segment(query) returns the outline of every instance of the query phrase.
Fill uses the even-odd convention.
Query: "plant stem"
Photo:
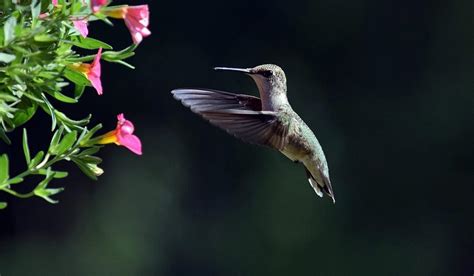
[[[5,192],[9,193],[14,196],[20,198],[29,198],[35,196],[34,191],[32,191],[26,194],[22,194],[8,188],[2,188],[1,190],[5,191]]]

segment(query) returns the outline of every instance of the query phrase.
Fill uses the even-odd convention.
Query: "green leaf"
[[[8,205],[7,202],[0,202],[0,209],[5,209],[7,206]]]
[[[54,195],[64,190],[64,188],[58,188],[46,189],[46,188],[50,181],[54,178],[56,173],[52,172],[50,168],[48,168],[46,172],[46,176],[44,180],[39,183],[33,191],[35,195],[41,197],[47,201],[54,204],[58,202],[57,200],[54,200],[49,197],[53,195]]]
[[[82,95],[85,90],[85,85],[83,85],[75,84],[74,95],[76,100],[78,100]]]
[[[61,155],[63,154],[70,149],[75,142],[77,138],[77,131],[74,131],[67,133],[62,139],[60,143],[54,148],[50,150],[51,153],[57,155]]]
[[[60,102],[71,103],[77,103],[77,100],[73,98],[67,96],[63,94],[58,91],[47,91],[48,95],[49,94],[57,100],[62,101]]]
[[[98,19],[99,19],[107,24],[111,26],[113,26],[113,23],[108,19],[106,15],[100,13],[97,13],[93,15]]]
[[[45,180],[44,178],[36,187],[35,190],[41,190],[46,188],[49,183],[54,177],[54,171],[53,173],[50,167],[46,170]]]
[[[66,62],[69,63],[85,62],[92,61],[96,56],[94,53],[93,55],[89,55],[81,56],[73,55],[76,57],[70,57],[66,58]]]
[[[92,115],[89,114],[86,118],[79,120],[73,120],[69,118],[63,113],[56,110],[55,113],[55,114],[60,121],[70,126],[83,126],[88,124]]]
[[[137,45],[133,44],[128,47],[120,51],[107,51],[102,54],[102,59],[106,60],[107,61],[112,61],[125,59],[134,55],[134,51],[137,47]]]
[[[25,96],[31,100],[37,103],[45,103],[45,101],[44,100],[37,97],[31,94],[27,93],[23,95]]]
[[[20,53],[24,55],[30,55],[31,53],[31,49],[24,48],[18,45],[13,44],[8,46],[12,47],[11,48]]]
[[[0,52],[0,62],[7,63],[9,63],[15,60],[17,56],[9,54]]]
[[[102,128],[102,124],[99,124],[87,132],[81,139],[80,144],[82,146],[86,144],[96,132]]]
[[[52,154],[54,154],[55,150],[58,146],[60,140],[62,136],[64,129],[65,128],[61,127],[53,134],[52,140],[51,140],[48,152]]]
[[[10,16],[6,21],[4,27],[4,44],[5,46],[9,44],[15,37],[15,29],[17,22],[15,17],[14,16]]]
[[[34,36],[34,40],[38,42],[53,42],[58,40],[58,38],[47,34],[39,34]]]
[[[41,11],[41,1],[35,0],[33,0],[31,3],[30,8],[31,6],[31,14],[33,19],[36,20],[38,18]]]
[[[133,70],[136,68],[132,65],[122,60],[112,60],[109,62],[112,62],[120,64],[124,66]]]
[[[14,178],[9,180],[8,183],[9,184],[16,184],[20,183],[24,181],[24,179],[20,177],[16,177]]]
[[[51,189],[47,189],[39,190],[34,192],[37,196],[41,197],[50,203],[54,204],[58,204],[56,203],[60,202],[49,197],[63,191],[65,189],[63,188],[53,188]]]
[[[86,155],[84,155],[78,158],[82,159],[81,160],[88,164],[96,164],[96,165],[101,163],[102,161],[102,159],[98,157],[94,156]]]
[[[108,51],[104,53],[101,58],[104,60],[111,62],[115,61],[120,60],[126,59],[135,55],[135,53],[133,52],[123,52],[125,53],[119,52]]]
[[[101,147],[97,146],[93,147],[92,147],[84,150],[77,155],[81,156],[92,155],[96,153],[100,150]]]
[[[27,131],[24,127],[23,132],[23,149],[25,157],[25,158],[27,165],[29,165],[31,161],[31,158],[28,143]]]
[[[42,79],[52,80],[56,78],[57,78],[58,74],[57,72],[45,71],[41,71],[37,76]]]
[[[9,139],[4,130],[1,126],[0,128],[0,139],[1,139],[8,145],[12,144],[11,143],[10,139]]]
[[[85,86],[89,86],[90,84],[90,82],[84,74],[73,70],[68,68],[67,67],[64,71],[64,76],[69,80],[78,85]]]
[[[30,169],[34,168],[35,167],[42,161],[44,156],[44,152],[42,151],[41,151],[36,154],[36,155],[31,161],[28,167]]]
[[[57,120],[54,108],[48,100],[44,94],[41,95],[44,102],[44,105],[41,105],[43,109],[44,110],[51,116],[52,122],[51,130],[53,131],[56,127],[57,123]],[[43,106],[46,105],[46,108]],[[25,95],[27,95],[26,93]]]
[[[0,93],[0,100],[11,102],[17,101],[19,99],[16,97],[8,94],[2,93]]]
[[[56,48],[56,54],[59,56],[64,56],[68,55],[72,53],[71,48],[74,46],[71,44],[61,43],[58,46],[57,50]]]
[[[28,99],[22,99],[22,100],[16,107],[19,109],[14,113],[14,117],[12,121],[16,128],[17,127],[22,125],[28,121],[33,117],[37,110],[38,104]]]
[[[9,164],[8,155],[6,154],[4,154],[0,156],[0,185],[5,183],[9,178]]]
[[[112,46],[106,43],[96,39],[90,38],[89,37],[85,38],[81,36],[76,36],[72,42],[72,44],[78,47],[85,49],[93,50],[95,49],[102,48],[108,50],[113,49]]]
[[[71,10],[73,14],[75,14],[79,12],[80,10],[84,8],[84,4],[83,3],[85,2],[80,1],[76,1],[72,6]]]
[[[58,178],[58,179],[67,177],[68,176],[68,172],[58,171],[54,171],[55,175],[54,173],[54,178]],[[37,174],[43,175],[47,175],[48,171],[45,169],[41,169],[39,170],[38,170]]]
[[[80,170],[90,178],[94,180],[97,180],[97,177],[93,170],[87,164],[81,160],[73,157],[73,158],[70,159],[78,166]]]
[[[56,171],[54,178],[58,178],[59,179],[64,178],[68,176],[68,172]]]

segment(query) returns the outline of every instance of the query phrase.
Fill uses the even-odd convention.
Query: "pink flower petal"
[[[145,37],[149,36],[150,34],[151,36],[151,31],[147,28],[146,27],[141,30],[141,34]]]
[[[38,18],[41,19],[45,19],[49,17],[49,13],[42,13],[40,14],[39,14]]]
[[[102,48],[100,48],[99,47],[98,52],[95,57],[91,65],[93,71],[95,66],[98,66],[99,74],[100,76],[100,61],[102,52]]]
[[[92,63],[90,67],[90,70],[87,75],[92,85],[96,90],[98,94],[98,95],[102,95],[103,93],[101,82],[101,68],[100,61],[102,50],[102,48],[100,48]]]
[[[140,44],[143,39],[143,37],[141,33],[137,32],[131,32],[131,36],[132,36],[133,43],[137,45]]]
[[[122,124],[126,120],[123,113],[122,113],[118,115],[117,114],[117,119],[119,124]]]
[[[136,6],[129,6],[127,10],[127,16],[132,17],[138,19],[138,20],[142,25],[147,26],[149,25],[149,12],[148,5],[140,5]]]
[[[124,19],[125,23],[131,34],[133,42],[138,45],[143,39],[151,34],[150,30],[147,28],[149,24],[149,12],[148,5],[140,5],[138,6],[131,6],[127,7],[127,11]]]
[[[59,5],[58,4],[58,0],[52,0],[52,4],[55,6]]]
[[[134,130],[134,126],[132,122],[127,120],[124,121],[124,122],[120,124],[120,129],[118,134],[120,134],[117,136],[124,136],[128,135],[133,134]]]
[[[134,126],[132,122],[128,120],[126,120],[123,113],[122,113],[117,116],[117,120],[118,119],[116,130],[117,136],[119,137],[118,139],[119,141],[121,136],[122,137],[133,134],[134,130]]]
[[[91,83],[91,84],[96,90],[99,96],[103,94],[103,90],[101,82],[100,76],[98,77],[93,75],[89,75],[88,77]]]
[[[142,147],[140,139],[137,136],[133,135],[128,135],[124,136],[118,136],[118,141],[120,145],[124,146],[134,153],[138,155],[142,155]]]
[[[80,20],[74,20],[73,23],[74,27],[78,30],[82,37],[87,37],[88,33],[87,20],[82,20],[78,19]]]

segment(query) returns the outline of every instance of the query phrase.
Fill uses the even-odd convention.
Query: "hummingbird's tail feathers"
[[[319,197],[323,197],[323,190],[333,201],[333,203],[335,203],[335,199],[331,183],[328,177],[327,177],[322,174],[323,183],[318,183],[309,170],[305,167],[306,172],[310,185],[312,186],[316,193]]]
[[[287,132],[288,128],[281,123],[275,113],[270,111],[261,111],[251,108],[256,106],[257,99],[261,107],[260,100],[255,97],[244,95],[238,95],[230,93],[218,91],[197,89],[178,89],[172,91],[173,96],[194,112],[200,115],[214,125],[228,132],[228,133],[249,143],[264,145],[276,148],[280,150],[286,146],[287,142]]]
[[[314,180],[310,177],[309,176],[308,180],[310,184],[313,188],[317,195],[322,198],[323,197],[323,193],[321,189],[317,184],[315,180]]]

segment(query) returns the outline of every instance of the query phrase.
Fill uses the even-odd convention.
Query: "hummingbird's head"
[[[260,65],[250,69],[250,75],[254,80],[259,88],[260,89],[264,89],[266,90],[271,89],[276,91],[280,91],[286,94],[286,77],[284,72],[279,66],[272,64],[263,64],[265,65]]]
[[[279,66],[272,64],[265,64],[250,68],[241,69],[239,68],[215,67],[215,70],[222,70],[242,72],[247,74],[253,78],[257,85],[260,91],[271,91],[275,92],[280,93],[280,92],[286,94],[287,89],[286,82],[286,77],[284,72]]]

